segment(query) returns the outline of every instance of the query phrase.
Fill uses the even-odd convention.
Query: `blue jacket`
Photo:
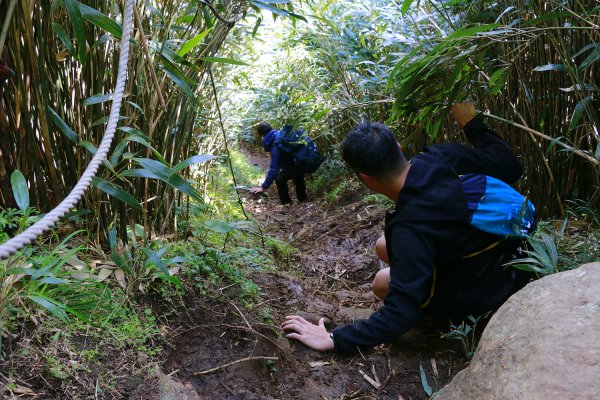
[[[281,168],[282,155],[278,145],[275,143],[279,135],[279,131],[275,130],[272,130],[263,137],[262,141],[263,147],[265,151],[270,152],[271,159],[269,169],[266,177],[264,181],[261,186],[265,190],[269,188],[277,176]]]

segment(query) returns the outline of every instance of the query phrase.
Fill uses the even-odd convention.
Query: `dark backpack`
[[[479,230],[505,237],[523,237],[534,231],[536,227],[536,210],[532,202],[501,180],[481,174],[466,174],[459,177],[461,181],[468,204],[469,211],[471,215],[470,224]]]
[[[305,173],[311,173],[316,171],[322,163],[324,159],[318,151],[317,147],[307,135],[304,130],[300,129],[294,131],[291,125],[285,125],[280,131],[275,143],[279,148],[281,152],[289,156],[294,167]]]

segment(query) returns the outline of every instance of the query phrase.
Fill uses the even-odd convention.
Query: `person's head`
[[[355,129],[350,132],[341,144],[341,154],[343,159],[347,164],[359,177],[363,174],[383,182],[391,181],[395,178],[402,174],[408,163],[402,152],[398,143],[391,130],[381,123],[373,122],[361,122]]]
[[[261,122],[257,127],[257,133],[262,137],[264,136],[272,130],[273,130],[272,126],[267,122]]]

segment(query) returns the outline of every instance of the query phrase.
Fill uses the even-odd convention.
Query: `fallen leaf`
[[[102,282],[103,281],[111,275],[113,271],[111,269],[105,268],[100,268],[97,276],[97,280],[100,282]]]
[[[124,271],[120,269],[116,269],[118,270],[115,270],[115,277],[120,286],[126,289],[126,284]]]
[[[311,368],[322,367],[320,366],[330,365],[331,363],[327,361],[316,361],[314,362],[310,362],[309,365]]]

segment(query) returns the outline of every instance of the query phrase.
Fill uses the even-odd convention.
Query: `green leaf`
[[[567,70],[564,64],[549,64],[545,65],[539,66],[533,69],[533,71],[539,72],[548,71],[555,71],[566,72]]]
[[[288,16],[289,13],[285,10],[279,8],[275,6],[270,5],[265,2],[261,1],[250,1],[250,3],[256,7],[269,11],[274,14],[282,16]]]
[[[501,68],[493,72],[490,78],[489,83],[489,90],[492,95],[497,95],[504,85],[506,80],[506,76],[507,70],[506,68]]]
[[[561,12],[556,12],[546,13],[539,17],[526,21],[522,26],[535,26],[543,22],[548,21],[553,21],[559,19],[567,18],[572,16],[569,11],[565,11]]]
[[[226,234],[236,229],[234,226],[224,221],[216,220],[209,220],[204,223],[205,228],[218,233]]]
[[[79,3],[79,9],[81,14],[84,19],[96,26],[110,33],[117,38],[121,39],[123,32],[122,27],[115,21],[99,11],[86,5]]]
[[[112,99],[114,94],[110,93],[108,94],[97,94],[87,98],[83,101],[83,105],[86,106],[103,103],[107,101],[113,100]]]
[[[262,18],[260,17],[258,17],[255,24],[251,35],[253,38],[255,37],[258,30],[262,22]]]
[[[173,65],[167,62],[162,62],[161,65],[166,75],[180,88],[187,98],[193,101],[195,97],[191,89],[187,83],[185,78],[179,69]]]
[[[31,294],[26,296],[32,301],[38,304],[45,309],[54,315],[60,320],[65,323],[69,322],[68,321],[68,317],[63,305],[42,295]]]
[[[575,106],[568,130],[571,131],[578,126],[579,122],[584,114],[586,106],[594,101],[592,96],[588,96],[583,99]]]
[[[173,168],[171,174],[175,174],[187,167],[194,164],[201,163],[208,161],[215,158],[215,156],[214,155],[206,154],[199,154],[201,155],[196,155],[189,158],[179,163]]]
[[[558,89],[565,92],[582,91],[597,91],[599,90],[598,86],[597,86],[593,84],[577,84],[567,88],[560,88]]]
[[[410,8],[414,0],[405,0],[402,2],[401,11],[402,15],[406,15],[406,14]]]
[[[75,0],[64,0],[64,5],[66,9],[70,19],[77,42],[78,55],[78,59],[84,66],[86,63],[86,45],[87,47],[86,38],[86,34],[83,23],[83,20],[79,6],[79,2]]]
[[[59,39],[65,46],[73,57],[76,57],[76,53],[75,48],[71,40],[64,30],[60,24],[53,22],[52,27]]]
[[[69,140],[76,144],[80,141],[77,135],[64,121],[52,108],[48,106],[48,112],[51,119],[54,123]]]
[[[79,142],[79,145],[83,147],[93,156],[95,155],[97,151],[97,147],[90,142],[88,141],[83,141],[83,140]]]
[[[203,40],[206,36],[211,30],[211,28],[209,28],[204,31],[198,35],[185,42],[178,51],[177,54],[182,57],[186,54],[203,41]]]
[[[161,180],[181,192],[200,202],[203,201],[201,194],[187,181],[178,175],[174,174],[171,174],[171,169],[160,162],[155,160],[144,158],[137,158],[134,160],[142,166],[142,169],[133,169],[127,170],[121,173],[121,176],[141,177]]]
[[[101,178],[95,177],[92,180],[92,185],[109,195],[118,199],[136,209],[142,209],[141,204],[137,200],[137,199],[118,186]]]
[[[131,106],[139,111],[143,115],[145,115],[143,109],[136,103],[131,101],[127,101],[127,103],[131,105]]]
[[[11,175],[11,184],[14,198],[20,210],[24,211],[28,209],[30,203],[28,190],[27,183],[23,174],[19,170],[15,170]]]
[[[427,377],[425,372],[422,366],[422,364],[420,364],[420,376],[423,389],[428,396],[432,396],[433,392],[433,391],[431,387],[428,383]]]
[[[205,62],[211,62],[228,64],[239,65],[248,65],[248,64],[241,61],[229,58],[213,57],[199,57],[199,60],[201,60]]]
[[[481,25],[470,27],[464,27],[457,30],[445,38],[445,40],[454,40],[466,37],[473,36],[479,33],[489,31],[496,28],[500,26],[499,24],[484,24],[486,25]]]
[[[600,48],[597,43],[596,47],[590,54],[579,66],[580,69],[584,69],[588,67],[599,60],[600,58]]]

